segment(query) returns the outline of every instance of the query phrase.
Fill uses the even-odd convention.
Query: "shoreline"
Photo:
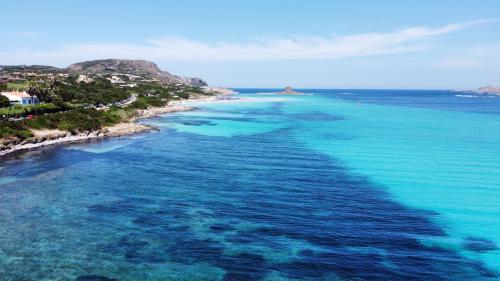
[[[11,155],[49,146],[61,144],[75,143],[90,140],[124,136],[155,131],[159,129],[150,125],[136,123],[141,119],[147,119],[170,113],[196,110],[194,107],[183,106],[175,102],[163,107],[153,107],[139,111],[137,116],[126,122],[122,122],[110,127],[105,127],[95,131],[80,133],[73,135],[70,132],[57,130],[58,129],[51,130],[47,129],[43,130],[32,130],[35,136],[17,143],[13,139],[13,143],[8,143],[0,144],[0,159],[7,157]]]
[[[69,132],[65,131],[44,129],[46,130],[32,130],[35,136],[18,143],[0,143],[0,159],[19,153],[21,153],[40,148],[62,144],[74,143],[97,139],[100,140],[113,137],[119,137],[160,130],[152,125],[141,124],[137,122],[142,119],[148,119],[163,115],[172,113],[196,110],[193,104],[222,103],[234,103],[247,102],[266,101],[283,102],[287,99],[275,97],[266,99],[245,97],[237,98],[228,98],[229,95],[221,95],[206,97],[199,97],[191,99],[176,101],[172,101],[164,107],[152,107],[137,111],[138,115],[127,121],[119,123],[113,126],[105,127],[95,131],[80,133],[73,135]]]

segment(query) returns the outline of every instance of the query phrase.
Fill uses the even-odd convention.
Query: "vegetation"
[[[31,137],[32,135],[31,131],[23,124],[20,122],[14,122],[10,121],[8,122],[3,122],[0,127],[0,138],[12,137],[24,140],[25,139]]]
[[[59,112],[69,109],[66,107],[60,107],[55,105],[51,103],[44,103],[46,104],[32,105],[23,106],[21,105],[15,105],[8,107],[0,108],[0,120],[4,119],[15,118],[21,118],[25,116],[32,115],[40,115]]]
[[[65,102],[96,105],[95,106],[116,103],[130,97],[130,93],[127,89],[113,85],[112,83],[105,79],[101,78],[94,79],[94,81],[90,83],[77,83],[74,77],[70,77],[65,81],[54,81],[49,87],[52,93],[52,96],[58,96]],[[49,101],[51,100],[51,96],[49,96]]]
[[[91,108],[87,109],[83,108],[73,109],[66,112],[60,112],[52,114],[47,114],[38,116],[32,119],[25,119],[13,121],[6,121],[1,124],[0,129],[0,138],[9,137],[16,137],[20,139],[25,139],[32,136],[30,129],[57,129],[70,132],[74,134],[82,132],[90,132],[106,126],[111,126],[131,118],[136,113],[129,108],[125,109],[114,107],[107,111]]]
[[[2,95],[0,95],[0,113],[2,108],[8,107],[10,106],[10,102],[8,98]],[[0,114],[1,116],[1,112]]]
[[[25,123],[29,128],[40,129],[44,128],[64,130],[72,133],[85,132],[89,132],[100,128],[118,123],[121,120],[110,117],[108,113],[104,111],[99,111],[95,109],[76,109],[68,112],[44,115],[31,120],[26,120]]]
[[[6,87],[26,90],[28,95],[38,98],[41,104],[25,106],[17,105],[10,106],[8,99],[0,95],[0,138],[15,138],[23,140],[32,137],[31,129],[56,129],[68,131],[74,134],[82,132],[89,132],[125,121],[136,115],[138,109],[145,109],[151,106],[158,107],[166,105],[169,101],[188,98],[191,96],[204,94],[200,88],[182,85],[172,86],[167,86],[152,82],[139,82],[137,86],[132,88],[113,84],[103,77],[92,77],[93,81],[89,83],[77,82],[76,77],[58,77],[57,79],[42,81],[28,81],[24,83],[9,83]],[[132,98],[136,101],[123,103]]]
[[[23,90],[27,87],[27,83],[21,82],[23,83],[7,83],[7,88],[11,90],[18,91]]]

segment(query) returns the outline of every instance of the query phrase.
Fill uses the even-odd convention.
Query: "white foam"
[[[124,144],[106,145],[101,144],[97,145],[91,145],[87,146],[83,145],[73,146],[68,147],[65,149],[82,151],[96,154],[100,154],[110,152],[121,148],[126,146],[128,144]]]
[[[474,95],[455,95],[456,97],[469,98],[477,98],[480,96]]]

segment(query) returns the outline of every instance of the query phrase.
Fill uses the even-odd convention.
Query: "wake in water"
[[[477,95],[465,95],[461,94],[459,95],[455,95],[456,97],[469,98],[479,98],[479,96]]]

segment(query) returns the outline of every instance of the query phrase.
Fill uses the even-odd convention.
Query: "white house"
[[[109,77],[105,79],[109,80],[112,84],[123,84],[124,82],[119,76],[113,75],[109,78]]]
[[[12,105],[17,104],[25,105],[38,104],[39,102],[38,98],[34,95],[33,98],[25,92],[1,92],[0,94],[7,97]]]

